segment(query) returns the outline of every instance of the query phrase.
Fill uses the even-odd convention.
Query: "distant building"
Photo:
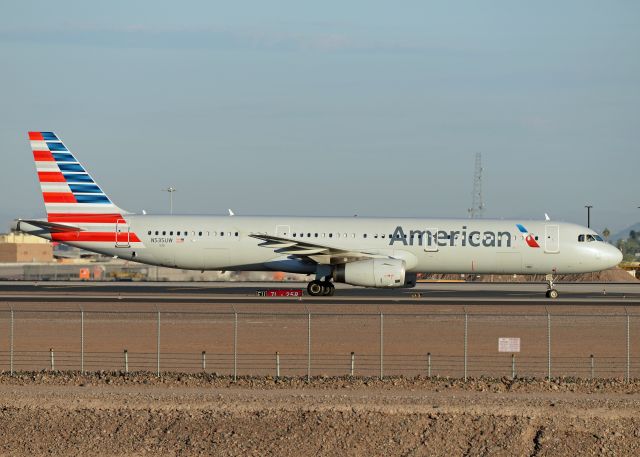
[[[22,263],[35,262],[39,263],[46,262],[53,262],[53,247],[49,241],[41,238],[26,234],[18,233],[10,233],[0,235],[0,263]]]

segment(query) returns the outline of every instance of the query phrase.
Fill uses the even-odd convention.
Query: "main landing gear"
[[[554,299],[558,298],[559,294],[557,290],[554,287],[553,279],[553,275],[547,275],[546,278],[547,286],[546,297],[549,298]]]
[[[330,281],[326,281],[314,280],[309,283],[307,287],[307,291],[310,296],[333,296],[335,292],[335,287]]]

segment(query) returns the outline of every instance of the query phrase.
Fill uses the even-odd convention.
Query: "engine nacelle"
[[[394,259],[370,259],[337,265],[334,270],[333,275],[334,281],[358,286],[384,288],[392,288],[405,287],[405,278],[406,272],[404,260]]]

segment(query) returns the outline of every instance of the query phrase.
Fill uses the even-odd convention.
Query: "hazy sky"
[[[586,223],[585,203],[593,204],[593,226],[615,231],[640,220],[638,180],[640,166],[640,1],[487,1],[395,2],[353,1],[291,2],[29,1],[2,3],[0,32],[0,231],[12,218],[43,215],[44,210],[26,134],[28,130],[55,130],[114,201],[130,211],[168,212],[168,195],[160,189],[174,185],[177,213],[223,213],[230,207],[238,214],[429,216],[465,217],[471,202],[474,153],[482,152],[485,168],[484,191],[488,217],[542,218],[546,211],[555,219]]]

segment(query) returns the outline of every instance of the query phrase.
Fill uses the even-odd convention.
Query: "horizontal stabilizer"
[[[18,220],[18,227],[20,223],[27,223],[34,226],[41,228],[50,232],[57,233],[75,232],[80,231],[84,231],[84,229],[78,228],[80,227],[64,224],[55,223],[39,220],[24,220],[20,219],[22,220]]]

